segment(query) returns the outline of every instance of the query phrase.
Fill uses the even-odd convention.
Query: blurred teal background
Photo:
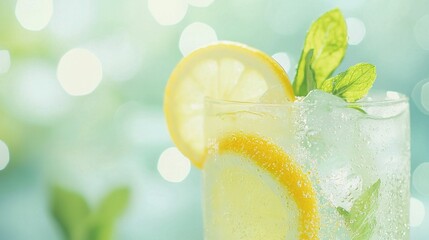
[[[311,22],[323,13],[338,6],[346,16],[349,29],[349,49],[340,71],[357,62],[369,62],[377,65],[378,77],[374,88],[403,92],[410,97],[412,137],[411,234],[413,239],[429,239],[429,1],[345,0],[134,0],[125,1],[103,0],[0,0],[0,170],[0,203],[0,239],[11,240],[44,239],[62,239],[62,232],[50,211],[51,186],[58,185],[80,194],[87,201],[90,208],[96,208],[105,196],[115,188],[125,186],[131,191],[128,206],[116,223],[115,239],[141,239],[174,240],[203,239],[202,226],[200,172],[179,155],[169,138],[163,117],[162,104],[164,87],[171,71],[182,57],[198,46],[217,40],[229,40],[242,42],[262,50],[276,58],[293,77],[306,32]]]

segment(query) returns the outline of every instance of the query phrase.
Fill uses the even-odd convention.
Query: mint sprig
[[[319,89],[340,97],[349,102],[355,102],[365,96],[372,86],[376,78],[375,66],[367,63],[360,63],[353,66],[336,76],[331,77],[332,73],[336,70],[345,55],[347,47],[347,30],[345,20],[339,9],[334,9],[324,14],[311,25],[306,37],[304,46],[298,66],[297,71],[293,85],[294,92],[296,96],[306,96],[312,89]]]
[[[315,77],[315,73],[313,69],[312,70],[313,59],[314,49],[310,49],[307,54],[305,58],[305,67],[304,78],[306,81],[306,85],[305,85],[308,92],[316,88],[317,84]]]
[[[298,66],[293,86],[294,91],[296,96],[306,96],[308,92],[315,88],[318,88],[324,80],[331,76],[334,71],[340,64],[345,54],[347,46],[347,32],[346,23],[342,14],[339,9],[334,9],[324,14],[312,24],[307,34],[305,41],[304,46]],[[308,67],[309,65],[314,73],[314,79],[316,83],[314,88],[309,87],[306,77],[310,77],[307,73]],[[313,51],[312,56],[308,59],[309,51]],[[311,63],[308,62],[310,59]]]
[[[130,193],[129,189],[125,187],[122,187],[115,189],[103,198],[98,208],[91,210],[88,203],[82,195],[73,191],[57,186],[51,188],[50,207],[53,217],[59,225],[64,235],[65,239],[70,240],[113,240],[116,221],[122,214],[129,203]]]
[[[375,214],[378,206],[379,191],[381,182],[380,178],[362,194],[354,203],[350,211],[345,210],[344,208],[338,207],[337,208],[338,213],[344,218],[346,226],[350,232],[352,240],[369,240],[373,234],[374,229],[376,225],[376,218]]]
[[[358,100],[367,94],[369,90],[372,86],[376,78],[376,70],[375,66],[367,63],[360,63],[351,67],[346,71],[341,73],[336,76],[331,78],[324,81],[320,88],[322,90],[342,98],[348,102],[354,102]]]

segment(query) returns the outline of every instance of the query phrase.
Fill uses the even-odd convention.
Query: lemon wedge
[[[256,135],[239,132],[227,136],[220,139],[215,146],[215,156],[208,158],[204,168],[205,188],[205,236],[209,239],[244,239],[249,240],[266,239],[279,240],[288,239],[315,240],[319,239],[320,219],[318,209],[316,193],[307,174],[303,172],[299,165],[286,154],[283,149],[271,142]]]
[[[260,51],[241,44],[230,42],[219,42],[196,50],[182,59],[171,74],[166,87],[164,101],[164,111],[169,131],[173,141],[180,151],[194,163],[198,168],[202,168],[206,155],[206,150],[203,125],[204,101],[205,97],[230,101],[252,102],[271,101],[278,99],[287,99],[294,102],[295,98],[288,76],[281,66],[271,57]],[[271,91],[274,89],[281,89],[281,91]]]

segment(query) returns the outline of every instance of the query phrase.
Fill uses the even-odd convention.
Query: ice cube
[[[367,169],[372,167],[368,153],[365,140],[359,134],[359,123],[365,114],[359,110],[349,107],[349,104],[342,99],[329,93],[318,90],[313,90],[302,100],[303,104],[302,124],[305,134],[301,135],[302,143],[308,153],[307,158],[312,159],[318,171],[318,176],[323,195],[336,207],[340,206],[346,209],[350,208],[352,203],[361,191],[362,185],[370,176]]]
[[[343,166],[345,167],[331,169],[326,176],[321,176],[320,184],[323,195],[336,207],[341,207],[349,211],[352,207],[353,203],[358,197],[362,191],[362,178],[358,175],[354,174],[351,166]]]
[[[350,146],[353,146],[353,138],[349,137],[356,134],[356,121],[362,114],[361,112],[355,109],[347,107],[347,103],[342,99],[329,93],[319,90],[312,90],[306,97],[301,100],[303,104],[301,109],[299,119],[296,120],[301,122],[301,136],[304,143],[315,155],[325,153],[330,149],[334,148],[338,152],[349,151]]]
[[[337,105],[341,106],[345,106],[346,104],[344,100],[334,95],[321,90],[316,89],[309,92],[307,96],[302,99],[302,102],[320,105],[326,105],[328,104],[333,106],[337,106]]]

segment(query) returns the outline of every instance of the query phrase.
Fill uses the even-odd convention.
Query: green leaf
[[[379,179],[358,198],[354,203],[350,211],[350,212],[340,207],[337,208],[338,213],[345,219],[345,223],[351,234],[352,240],[369,240],[371,237],[376,224],[376,218],[375,214],[378,206],[378,202],[379,192],[381,180]]]
[[[348,102],[354,102],[360,99],[366,95],[372,86],[376,78],[376,69],[374,65],[367,63],[360,63],[351,67],[346,71],[341,73],[336,76],[331,78],[324,81],[320,89],[327,92],[331,93],[342,98]]]
[[[98,214],[102,217],[103,221],[113,221],[117,218],[123,213],[127,206],[129,201],[130,196],[130,192],[129,188],[125,187],[121,187],[116,189],[115,189],[106,196],[102,201],[98,209]]]
[[[350,213],[348,211],[341,207],[337,207],[337,210],[339,214],[345,218],[347,224],[349,222],[350,218]]]
[[[367,113],[364,109],[363,110],[361,106],[357,105],[348,105],[348,107],[359,111],[360,112],[364,114],[368,114]]]
[[[108,224],[103,222],[94,222],[91,226],[88,231],[88,240],[111,240],[113,239],[114,229],[114,224],[113,222]]]
[[[118,188],[109,193],[101,202],[99,206],[96,210],[91,212],[87,203],[83,197],[77,193],[65,189],[57,186],[51,189],[51,200],[50,207],[53,216],[60,226],[67,240],[112,240],[115,228],[115,223],[117,219],[124,211],[128,204],[130,196],[130,190],[125,187]]]
[[[88,205],[84,198],[79,194],[65,189],[57,186],[51,188],[50,205],[50,209],[53,216],[56,221],[60,226],[66,238],[72,240],[81,240],[85,239],[85,227],[87,219],[90,214],[90,210]]]
[[[92,226],[89,231],[89,238],[92,240],[109,240],[113,238],[115,223],[118,217],[121,216],[128,205],[130,196],[130,190],[125,187],[121,187],[114,190],[107,195],[102,201],[100,205],[95,214]]]
[[[310,49],[307,54],[306,56],[305,67],[305,77],[306,81],[307,93],[316,88],[316,84],[315,75],[313,70],[311,67],[311,65],[313,61],[313,56],[314,50],[312,49]]]
[[[316,83],[316,88],[319,88],[323,81],[330,77],[334,71],[340,64],[345,54],[347,47],[347,30],[344,18],[339,9],[335,9],[326,13],[313,23],[307,34],[304,46],[298,66],[297,73],[293,85],[294,91],[296,96],[303,96],[307,95],[309,87],[307,86],[308,82],[306,78],[307,74],[306,75],[307,57],[310,50],[314,51],[311,61],[310,67],[314,73],[314,79]]]

